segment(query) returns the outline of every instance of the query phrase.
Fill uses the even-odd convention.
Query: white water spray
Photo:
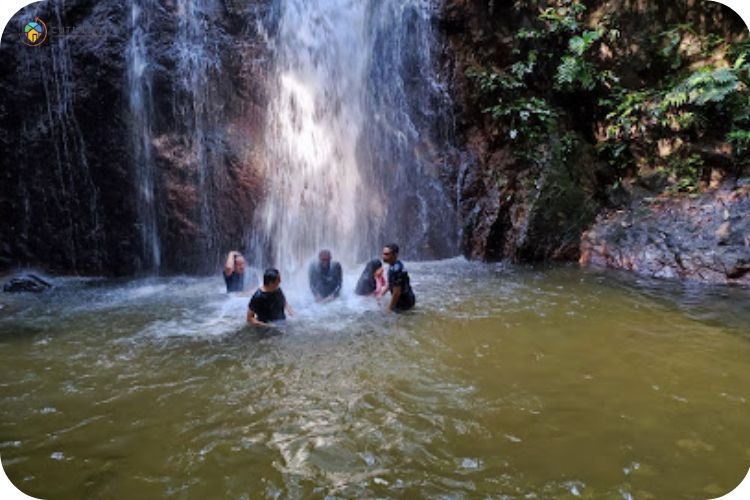
[[[373,195],[363,183],[357,150],[365,116],[362,97],[366,84],[369,49],[366,25],[367,3],[347,0],[329,0],[323,1],[291,0],[283,3],[278,36],[274,99],[270,105],[267,143],[269,154],[266,169],[269,188],[259,225],[273,248],[272,263],[294,274],[320,247],[330,247],[340,259],[352,262],[358,257],[367,239],[360,226],[367,216]]]
[[[439,152],[431,156],[424,151],[440,151],[445,141],[433,133],[440,119],[444,92],[437,83],[432,53],[436,44],[431,32],[432,0],[276,0],[280,15],[274,38],[275,70],[270,86],[271,99],[266,135],[267,156],[264,176],[268,183],[268,193],[258,216],[255,254],[265,254],[265,263],[279,267],[285,274],[297,274],[320,248],[331,248],[335,259],[352,264],[377,255],[385,239],[395,239],[409,248],[411,257],[431,258],[455,255],[458,238],[449,197],[444,194],[436,174]]]

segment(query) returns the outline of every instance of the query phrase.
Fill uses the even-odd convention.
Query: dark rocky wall
[[[124,11],[113,2],[109,4],[90,2],[86,6],[73,4],[64,12],[57,6],[31,6],[14,17],[6,28],[0,48],[0,90],[3,99],[0,110],[0,139],[2,148],[0,198],[0,266],[37,265],[55,270],[74,270],[84,272],[99,272],[107,268],[116,273],[133,271],[134,208],[128,201],[130,190],[126,126],[123,119],[124,92],[121,75],[124,65]],[[41,47],[30,47],[20,43],[19,34],[27,18],[44,17],[50,25],[76,24],[85,18],[106,28],[106,35],[94,41],[82,39],[74,32],[64,39],[51,36]]]
[[[0,267],[34,266],[54,271],[93,274],[128,274],[151,271],[141,248],[137,203],[132,130],[130,125],[127,57],[130,40],[131,2],[82,0],[54,1],[29,6],[17,14],[6,28],[0,48],[0,146],[3,152],[0,161]],[[216,268],[221,256],[229,248],[243,248],[261,186],[256,174],[264,116],[263,73],[267,63],[265,38],[258,32],[269,2],[195,2],[206,8],[196,13],[207,32],[205,53],[212,58],[210,66],[186,66],[202,72],[197,79],[211,106],[202,106],[189,87],[192,75],[180,74],[177,45],[180,2],[141,2],[149,12],[147,73],[152,80],[152,112],[150,155],[153,159],[157,221],[161,245],[161,272],[207,272]],[[38,15],[51,29],[47,41],[39,47],[28,47],[19,41],[21,26]]]

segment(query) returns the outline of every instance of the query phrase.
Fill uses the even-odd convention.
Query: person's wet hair
[[[399,253],[399,247],[398,245],[394,243],[390,243],[390,244],[385,245],[385,248],[388,248],[394,255],[398,255]]]
[[[376,271],[381,268],[383,264],[382,263],[379,259],[373,259],[366,264],[365,270],[368,275],[369,276],[373,276]]]
[[[274,268],[270,268],[265,270],[263,278],[263,284],[268,285],[276,283],[280,278],[280,272]]]

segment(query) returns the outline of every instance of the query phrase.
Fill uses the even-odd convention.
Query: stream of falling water
[[[267,129],[267,197],[258,217],[259,246],[266,250],[266,261],[293,275],[322,247],[332,248],[335,258],[352,264],[376,253],[381,239],[396,239],[409,243],[412,257],[456,255],[455,243],[430,244],[429,235],[440,231],[444,241],[457,241],[455,225],[450,219],[439,227],[431,217],[431,210],[452,209],[428,165],[435,158],[417,158],[429,131],[421,129],[417,119],[430,106],[419,97],[435,93],[428,32],[431,2],[418,1],[353,2],[349,0],[279,0],[280,19],[275,40],[275,74],[271,81],[272,98]]]
[[[152,135],[151,130],[151,75],[148,68],[146,41],[148,22],[146,18],[149,0],[131,0],[130,19],[132,32],[127,54],[127,79],[129,91],[129,103],[134,153],[137,196],[137,210],[141,241],[142,270],[159,271],[161,254],[155,196],[155,169],[151,146]]]
[[[210,91],[210,75],[220,72],[220,61],[217,37],[211,32],[209,20],[219,10],[214,0],[177,0],[177,35],[175,41],[177,93],[174,97],[177,116],[181,126],[186,126],[185,136],[189,144],[189,149],[195,157],[198,172],[197,191],[200,197],[198,222],[202,241],[195,243],[202,244],[204,255],[215,257],[217,252],[216,245],[216,221],[213,207],[215,196],[214,173],[216,169],[216,159],[211,157],[209,144],[212,140],[212,119],[220,119],[220,116],[212,116],[212,97]]]
[[[269,159],[266,172],[270,182],[268,198],[261,213],[261,227],[273,250],[272,262],[293,273],[321,246],[333,247],[337,255],[352,262],[358,257],[368,238],[367,224],[362,222],[370,210],[364,205],[372,200],[377,211],[378,200],[363,182],[356,149],[365,117],[361,92],[366,83],[366,65],[369,52],[365,20],[367,3],[344,0],[328,0],[321,2],[292,0],[282,3],[283,12],[278,35],[276,84],[277,92],[270,106],[268,133]]]
[[[105,244],[102,228],[101,200],[92,175],[92,169],[87,156],[86,136],[75,112],[76,94],[74,48],[66,37],[60,36],[49,42],[44,51],[28,52],[21,59],[17,70],[21,76],[20,83],[27,76],[33,81],[43,67],[47,76],[40,79],[42,86],[41,95],[35,97],[43,104],[35,126],[45,131],[49,139],[50,148],[45,153],[44,169],[36,173],[30,168],[29,172],[16,188],[23,194],[24,216],[17,229],[22,241],[27,239],[39,222],[40,213],[34,215],[31,200],[35,197],[44,199],[44,213],[55,218],[55,230],[64,236],[60,239],[65,243],[59,248],[45,250],[48,255],[53,252],[66,255],[71,272],[102,261]],[[59,3],[51,3],[46,9],[39,5],[31,6],[26,14],[30,20],[40,16],[59,26],[64,24],[63,10]],[[19,143],[19,150],[38,148],[34,143],[26,144],[30,131],[22,130]],[[4,224],[16,225],[12,220],[3,220]],[[46,192],[44,181],[51,190]]]

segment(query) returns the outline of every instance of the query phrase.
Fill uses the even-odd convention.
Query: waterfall
[[[271,262],[293,273],[320,247],[331,247],[339,258],[355,260],[368,236],[360,221],[367,213],[365,204],[371,201],[371,193],[363,183],[358,163],[357,145],[365,118],[361,91],[366,86],[368,47],[368,39],[365,21],[367,12],[366,2],[353,2],[349,0],[327,0],[321,1],[292,0],[283,2],[276,49],[276,73],[272,85],[275,91],[269,110],[266,176],[269,183],[268,195],[260,214],[259,227],[273,251]]]
[[[150,71],[146,43],[149,24],[147,16],[149,0],[131,0],[131,37],[127,55],[127,76],[129,95],[129,106],[132,131],[133,155],[135,162],[135,176],[137,195],[137,213],[141,239],[141,270],[159,271],[161,254],[155,194],[155,169],[152,148],[151,116],[153,111],[151,89],[152,76]]]
[[[44,210],[59,222],[59,230],[66,235],[67,248],[56,250],[48,248],[48,252],[66,254],[73,269],[101,262],[101,248],[105,244],[100,218],[100,201],[86,154],[87,149],[83,132],[75,113],[75,84],[74,67],[68,40],[64,36],[50,42],[48,53],[49,60],[46,66],[51,76],[42,80],[46,105],[46,115],[42,118],[49,131],[53,148],[54,166],[49,174],[54,178],[59,190],[51,195],[50,206],[45,206]],[[60,4],[55,2],[52,6],[53,21],[58,25],[63,25],[63,17]],[[27,218],[29,213],[27,197],[25,202]],[[35,66],[35,73],[40,70]]]
[[[439,77],[435,54],[443,45],[432,30],[435,10],[440,8],[441,0],[373,1],[370,25],[372,43],[370,71],[365,97],[371,119],[366,122],[369,182],[379,186],[386,200],[387,211],[380,221],[379,237],[402,245],[402,255],[407,258],[428,259],[458,256],[459,227],[453,195],[445,188],[456,169],[458,154],[455,144],[452,102],[445,82]]]
[[[211,135],[215,123],[221,121],[222,106],[211,93],[211,77],[221,73],[217,31],[212,31],[209,20],[217,15],[219,10],[214,0],[176,0],[177,35],[174,42],[176,62],[175,81],[176,85],[175,100],[175,114],[178,127],[184,127],[182,133],[195,160],[198,174],[197,187],[200,198],[198,219],[202,241],[196,243],[201,245],[204,258],[216,260],[218,255],[215,212],[214,207],[216,196],[215,176],[217,160],[211,156],[211,145],[220,141]]]
[[[152,0],[131,0],[131,36],[127,57],[129,99],[135,167],[135,175],[143,270],[158,272],[162,253],[173,251],[168,238],[163,243],[160,236],[159,196],[164,195],[165,188],[156,182],[167,183],[166,173],[157,174],[154,144],[163,146],[173,140],[184,152],[185,163],[172,166],[180,171],[186,185],[194,185],[197,199],[193,209],[183,215],[197,228],[198,238],[194,239],[189,254],[201,256],[196,261],[216,261],[218,255],[217,230],[215,215],[216,192],[217,160],[211,156],[212,146],[221,140],[214,137],[214,123],[221,120],[222,101],[211,93],[211,78],[219,71],[218,38],[209,25],[209,20],[219,12],[213,0],[177,0],[168,11]],[[155,103],[153,95],[156,77],[162,78],[162,93],[164,67],[172,68],[169,79],[172,109],[168,107],[169,101]],[[174,36],[166,43],[163,38],[165,31],[161,25],[166,20],[174,23]],[[161,226],[168,229],[169,222],[165,221]]]
[[[436,120],[445,94],[437,83],[432,56],[431,16],[433,7],[429,0],[276,0],[280,16],[274,40],[275,71],[270,84],[271,99],[266,132],[266,161],[267,197],[258,215],[256,251],[265,253],[266,261],[294,275],[321,247],[329,247],[340,260],[353,263],[377,254],[384,239],[399,239],[414,257],[454,256],[457,229],[449,196],[442,192],[436,171],[441,145],[431,122]]]

